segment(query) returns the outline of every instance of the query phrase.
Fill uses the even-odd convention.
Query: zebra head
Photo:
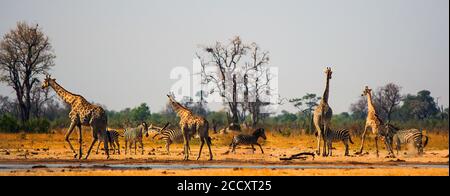
[[[145,132],[145,136],[148,137],[149,136],[148,131],[149,128],[147,123],[146,122],[142,122],[141,125],[143,129],[143,135]]]
[[[256,137],[261,137],[265,140],[267,139],[266,137],[264,128],[259,128],[252,134]]]

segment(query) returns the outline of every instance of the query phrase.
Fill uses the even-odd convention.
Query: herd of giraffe
[[[73,152],[75,158],[81,159],[83,154],[82,147],[82,126],[90,126],[92,129],[93,139],[85,157],[88,158],[93,146],[99,139],[104,143],[104,147],[106,158],[109,158],[107,122],[107,116],[105,111],[102,107],[89,103],[83,96],[69,92],[56,82],[56,80],[47,75],[42,85],[42,89],[52,87],[59,97],[65,102],[70,105],[71,109],[69,116],[71,122],[68,130],[64,138]],[[336,131],[332,131],[330,127],[331,119],[333,114],[332,109],[328,103],[330,82],[332,75],[332,71],[330,67],[325,68],[326,84],[324,92],[319,104],[314,111],[313,120],[316,129],[317,149],[316,154],[321,155],[320,143],[323,141],[322,156],[331,156],[332,146],[333,141],[340,140],[344,142],[346,146],[346,151],[345,155],[348,155],[348,145],[346,141],[352,142],[347,130]],[[208,133],[209,127],[208,121],[203,117],[195,114],[187,108],[178,102],[171,96],[167,94],[170,104],[180,119],[179,124],[183,136],[184,152],[184,160],[188,160],[190,152],[189,141],[195,135],[199,136],[201,144],[197,160],[200,158],[203,146],[206,142],[209,152],[209,160],[213,160],[213,154],[211,148],[211,138]],[[372,101],[371,89],[367,85],[361,96],[367,96],[368,112],[360,149],[356,154],[362,153],[367,130],[370,128],[374,136],[377,157],[379,156],[378,145],[378,139],[380,138],[384,141],[390,157],[394,157],[392,149],[392,137],[387,137],[394,134],[388,134],[384,127],[392,127],[388,124],[384,124],[378,116]],[[75,127],[79,129],[79,149],[77,154],[70,141],[69,138]],[[252,142],[241,142],[244,144],[259,145],[257,142],[258,137],[263,134],[260,128],[255,142],[251,136],[234,138],[232,143],[233,151],[239,138],[250,138]],[[420,134],[420,141],[422,136]],[[419,147],[425,147],[420,145]]]

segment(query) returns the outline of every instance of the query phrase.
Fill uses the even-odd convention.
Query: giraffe
[[[91,104],[84,98],[80,95],[74,94],[66,90],[56,82],[56,80],[47,75],[42,85],[42,89],[48,88],[49,86],[53,88],[58,95],[62,100],[71,106],[71,110],[69,116],[71,123],[65,136],[65,139],[68,143],[70,148],[73,152],[75,158],[81,159],[82,155],[82,125],[91,126],[93,133],[93,140],[89,148],[85,158],[86,159],[88,158],[93,146],[98,139],[98,137],[103,138],[105,154],[109,159],[108,141],[106,133],[107,127],[107,117],[106,113],[102,107],[95,105]],[[79,144],[79,150],[78,154],[74,149],[69,139],[71,134],[76,126],[79,131],[79,136],[78,140]]]
[[[316,153],[320,156],[320,140],[323,140],[324,144],[323,145],[323,151],[322,156],[326,156],[328,155],[326,150],[327,146],[326,135],[330,128],[330,123],[332,116],[332,110],[330,106],[328,105],[329,91],[329,82],[332,77],[332,71],[330,67],[326,67],[325,71],[324,72],[326,76],[326,84],[324,92],[320,102],[316,109],[315,108],[313,119],[316,130],[318,134],[317,135],[317,149]]]
[[[184,160],[189,160],[189,142],[190,138],[196,134],[200,136],[201,145],[200,146],[200,150],[198,155],[197,160],[200,158],[203,146],[204,146],[205,141],[207,145],[209,150],[209,160],[213,160],[213,157],[210,145],[211,145],[211,139],[208,133],[209,126],[208,121],[204,118],[193,113],[187,108],[176,101],[171,95],[167,95],[170,103],[174,110],[177,114],[180,119],[179,125],[180,125],[182,131],[184,143]]]
[[[372,101],[372,89],[371,89],[367,86],[366,85],[362,95],[360,96],[367,96],[368,112],[367,119],[366,117],[366,122],[363,134],[362,135],[362,141],[361,146],[359,152],[357,152],[357,154],[361,154],[362,153],[365,139],[366,132],[370,126],[372,132],[375,136],[374,137],[377,157],[379,157],[378,142],[378,138],[382,132],[381,125],[383,125],[382,121],[377,114],[374,105]],[[386,146],[389,152],[390,156],[392,156],[391,152],[390,145],[387,145],[385,140],[385,142]]]

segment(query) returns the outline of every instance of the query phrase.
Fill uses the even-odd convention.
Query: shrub
[[[17,119],[9,115],[5,115],[7,114],[0,116],[0,132],[3,132],[16,133],[19,131],[19,127],[20,127],[18,122]]]
[[[37,133],[48,133],[50,129],[50,123],[47,119],[41,118],[34,118],[36,119],[31,119],[23,125],[22,129],[26,131],[26,132]]]

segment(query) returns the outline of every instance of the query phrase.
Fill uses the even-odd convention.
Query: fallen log
[[[301,153],[296,154],[289,156],[291,157],[284,157],[279,159],[282,160],[288,160],[299,159],[306,160],[307,158],[308,157],[304,155],[307,155],[312,156],[313,161],[315,157],[315,153],[307,152],[303,152]]]

